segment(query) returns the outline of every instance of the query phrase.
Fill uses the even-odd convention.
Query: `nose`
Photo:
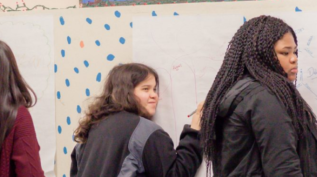
[[[296,54],[295,54],[291,57],[290,61],[292,64],[296,64],[298,60],[298,58]]]
[[[152,98],[157,98],[158,96],[157,92],[153,91],[151,91],[150,96]]]

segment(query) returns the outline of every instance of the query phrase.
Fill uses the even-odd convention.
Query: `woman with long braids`
[[[45,177],[41,165],[39,153],[40,147],[37,140],[32,118],[27,108],[33,107],[36,102],[36,96],[32,89],[28,85],[23,78],[20,73],[13,53],[9,46],[4,42],[0,40],[0,177]]]
[[[206,98],[201,122],[202,128],[201,138],[204,146],[204,152],[207,159],[209,177],[211,172],[211,164],[215,177],[310,177],[317,176],[317,153],[315,116],[311,109],[296,88],[296,82],[298,62],[297,39],[293,29],[280,19],[268,16],[261,16],[252,19],[242,25],[230,42],[222,65]]]

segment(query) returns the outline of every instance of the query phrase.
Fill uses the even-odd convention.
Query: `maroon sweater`
[[[0,177],[43,177],[44,173],[41,167],[39,152],[40,148],[37,140],[35,131],[32,119],[30,114],[25,107],[20,107],[18,111],[16,119],[14,125],[12,129],[6,138],[2,146],[1,154],[0,159]]]

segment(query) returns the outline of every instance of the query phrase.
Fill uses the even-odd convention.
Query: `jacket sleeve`
[[[300,164],[300,160],[296,148],[297,142],[296,133],[292,121],[285,108],[279,100],[273,95],[266,90],[259,93],[255,96],[255,100],[256,101],[252,102],[254,110],[251,113],[251,127],[254,133],[257,144],[259,148],[261,154],[262,164],[265,176],[276,177],[286,176],[299,177],[303,176],[301,171]]]
[[[142,160],[147,176],[156,177],[193,177],[202,161],[202,150],[199,139],[198,131],[190,128],[189,125],[185,125],[182,134],[181,132],[180,143],[175,151],[172,140],[166,132],[160,129],[154,132],[149,138],[144,147]]]
[[[13,147],[12,153],[11,157],[13,161],[15,166],[15,170],[17,177],[31,177],[35,176],[40,177],[44,177],[44,173],[42,169],[39,155],[40,147],[37,140],[35,131],[32,119],[29,113],[25,107],[24,110],[20,111],[17,116],[16,123]]]
[[[70,173],[70,177],[77,177],[78,171],[77,160],[78,162],[77,155],[77,150],[79,146],[79,144],[77,144],[74,148],[71,154],[71,166]]]

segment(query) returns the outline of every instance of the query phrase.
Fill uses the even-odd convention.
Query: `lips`
[[[297,68],[293,68],[289,71],[292,73],[296,73],[295,74],[298,72],[298,68],[296,67]]]
[[[154,102],[148,102],[148,104],[152,105],[156,105],[158,103]]]

